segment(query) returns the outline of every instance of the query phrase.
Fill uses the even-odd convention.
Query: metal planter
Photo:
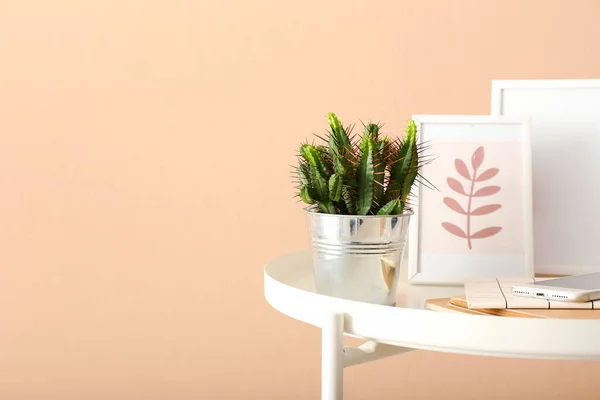
[[[316,290],[320,294],[352,300],[385,305],[394,305],[399,278],[399,268],[405,246],[408,227],[412,211],[407,211],[400,215],[386,216],[364,216],[327,214],[308,211],[306,212],[311,244]]]

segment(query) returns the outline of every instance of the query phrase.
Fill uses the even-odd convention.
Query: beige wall
[[[412,1],[286,1],[2,0],[0,12],[0,400],[109,399],[315,399],[319,392],[319,331],[274,312],[262,298],[262,265],[273,256],[307,245],[301,206],[294,203],[288,174],[298,142],[325,128],[325,112],[335,111],[347,122],[361,118],[385,121],[388,132],[399,131],[412,113],[488,113],[491,78],[600,78],[600,2],[595,0],[545,1],[502,0]],[[345,371],[348,399],[423,398],[433,399],[530,398],[598,399],[600,363],[524,361],[418,352]]]

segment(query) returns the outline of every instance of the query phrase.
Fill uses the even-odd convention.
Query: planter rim
[[[335,214],[325,213],[309,210],[311,209],[304,209],[307,215],[312,215],[322,217],[350,218],[378,219],[382,219],[398,217],[408,217],[413,215],[414,211],[410,209],[408,210],[404,210],[401,214],[387,215],[353,215]]]

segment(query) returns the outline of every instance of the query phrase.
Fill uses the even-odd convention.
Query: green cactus
[[[352,146],[347,131],[334,113],[328,113],[328,120],[330,128],[329,148],[332,157],[336,156],[347,157],[352,151]]]
[[[329,195],[331,200],[335,202],[339,201],[341,197],[342,193],[342,178],[341,176],[337,174],[333,174],[330,178],[329,183]]]
[[[346,209],[348,213],[352,215],[356,214],[356,199],[355,192],[352,186],[347,185],[343,185],[342,190],[342,198]]]
[[[419,158],[418,145],[416,139],[417,128],[415,123],[411,120],[408,125],[405,136],[397,147],[395,161],[391,164],[389,181],[385,193],[385,201],[390,201],[396,198],[400,198],[403,203],[405,203],[418,173],[419,165]]]
[[[372,137],[370,136],[364,136],[361,145],[361,152],[362,152],[357,172],[357,188],[356,215],[367,215],[372,206],[374,191],[374,172],[373,161],[376,145]]]
[[[398,214],[402,212],[403,208],[402,203],[400,199],[394,199],[389,202],[385,205],[378,211],[377,215],[389,215]]]
[[[373,202],[378,206],[382,206],[385,186],[385,171],[386,171],[390,147],[390,143],[389,138],[385,137],[377,143],[374,161],[374,193]]]
[[[304,203],[309,204],[314,204],[315,202],[310,195],[309,190],[309,186],[305,186],[302,186],[300,190],[300,197]]]
[[[328,172],[328,169],[323,159],[323,154],[318,147],[313,146],[315,145],[303,144],[300,149],[300,153],[305,160],[310,166],[312,168],[316,168],[323,176],[327,176]]]
[[[417,129],[413,120],[409,121],[404,137],[397,141],[392,141],[386,136],[380,137],[381,126],[370,123],[366,125],[359,144],[353,144],[350,138],[350,128],[345,128],[334,113],[328,113],[329,132],[326,141],[329,146],[304,144],[300,148],[300,161],[296,171],[299,181],[299,198],[322,213],[357,215],[398,215],[408,208],[411,189],[418,175],[419,168],[423,161],[417,137]]]

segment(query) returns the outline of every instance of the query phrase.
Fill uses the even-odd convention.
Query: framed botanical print
[[[412,117],[417,124],[420,143],[428,147],[428,153],[435,159],[421,168],[422,180],[417,186],[413,208],[415,213],[411,222],[409,237],[409,279],[412,284],[460,284],[471,278],[492,277],[520,277],[533,276],[533,239],[530,122],[525,118],[448,115],[419,115]]]

